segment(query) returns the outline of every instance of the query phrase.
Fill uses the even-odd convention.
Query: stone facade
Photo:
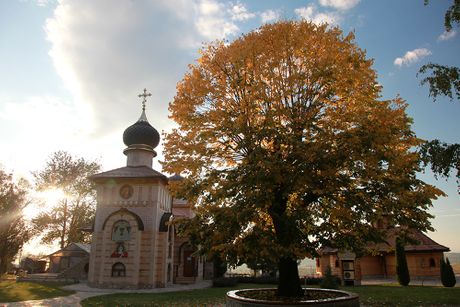
[[[97,201],[96,217],[93,230],[88,280],[90,286],[106,288],[144,288],[167,287],[175,283],[193,283],[203,279],[205,262],[188,243],[186,238],[179,238],[170,222],[176,217],[193,217],[191,206],[184,200],[173,199],[168,189],[169,181],[181,179],[177,175],[170,178],[152,169],[152,160],[156,155],[154,149],[159,143],[159,134],[148,122],[143,109],[141,116],[137,122],[125,130],[123,140],[128,147],[123,151],[127,158],[127,166],[94,175],[91,179],[96,183]]]

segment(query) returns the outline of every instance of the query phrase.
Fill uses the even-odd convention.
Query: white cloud
[[[330,7],[332,7],[339,10],[347,10],[352,8],[357,5],[360,1],[361,0],[319,0],[320,5]]]
[[[234,4],[229,11],[231,15],[231,19],[234,20],[241,21],[245,21],[254,18],[256,15],[254,13],[248,12],[247,8],[242,4],[239,2],[235,4]]]
[[[1,140],[8,144],[17,144],[13,147],[0,153],[0,161],[4,162],[22,175],[28,177],[30,171],[39,169],[49,154],[54,151],[59,150],[75,149],[79,150],[86,147],[84,141],[90,132],[91,128],[91,118],[87,116],[86,110],[80,108],[69,101],[65,101],[57,97],[49,96],[34,96],[16,100],[2,98],[0,108],[0,120],[3,127],[8,127],[14,133],[4,133]],[[18,143],[17,140],[23,140]]]
[[[225,10],[225,5],[214,0],[201,0],[198,5],[198,14],[197,18],[195,22],[196,27],[202,36],[208,39],[214,39],[218,38],[221,39],[227,36],[236,34],[239,29],[237,25],[231,20],[234,15],[228,16],[230,10]]]
[[[270,9],[260,13],[260,15],[262,23],[267,23],[278,20],[280,16],[279,12],[275,11]]]
[[[314,10],[315,10],[314,6],[310,5],[311,6],[296,8],[295,10],[295,14],[296,14],[300,17],[306,19],[311,19],[313,15]]]
[[[197,50],[201,42],[228,37],[238,31],[237,21],[232,20],[228,4],[223,4],[215,0],[160,0],[156,1],[144,0],[133,1],[129,0],[96,0],[60,0],[51,19],[48,19],[45,28],[51,47],[49,54],[57,71],[72,94],[78,107],[90,110],[89,115],[94,117],[94,133],[98,135],[110,133],[117,129],[123,129],[136,120],[140,112],[140,104],[137,94],[145,87],[153,94],[147,105],[147,115],[151,123],[160,130],[169,128],[172,124],[168,119],[167,103],[174,97],[176,83],[181,79],[188,64],[198,56]]]
[[[341,17],[338,13],[334,12],[318,12],[315,6],[311,5],[308,5],[310,6],[297,8],[294,11],[296,15],[303,19],[309,20],[316,24],[321,24],[325,23],[332,24],[337,24],[341,21]]]
[[[403,57],[399,57],[394,60],[394,65],[399,66],[401,66],[400,67],[404,65],[408,66],[414,63],[427,56],[432,54],[431,51],[425,48],[419,48],[411,51],[407,51]]]
[[[449,40],[450,39],[454,37],[457,33],[455,30],[452,30],[448,32],[446,31],[444,31],[438,38],[438,40],[443,41]]]

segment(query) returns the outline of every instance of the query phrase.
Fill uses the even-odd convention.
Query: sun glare
[[[33,196],[34,201],[29,204],[23,211],[26,218],[31,219],[37,216],[41,211],[45,211],[57,205],[59,201],[63,200],[66,194],[60,189],[55,188],[51,188],[46,190],[35,193],[34,198]]]

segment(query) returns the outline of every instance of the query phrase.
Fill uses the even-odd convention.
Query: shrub
[[[238,277],[238,282],[240,283],[244,283],[263,284],[276,284],[278,283],[278,279],[276,277],[268,276],[252,277],[244,276],[240,276],[242,277]]]
[[[456,279],[455,274],[451,265],[448,258],[447,257],[445,262],[443,256],[441,259],[440,269],[441,277],[441,281],[444,287],[454,287],[456,283]]]
[[[227,263],[220,258],[220,256],[216,255],[213,259],[213,266],[214,278],[218,278],[223,277],[227,270]]]
[[[396,240],[396,268],[397,278],[400,285],[405,286],[409,285],[410,281],[410,277],[404,248],[404,242],[399,236]]]
[[[301,278],[301,284],[306,285],[319,285],[323,279],[319,277],[303,277],[305,278]]]
[[[213,287],[232,287],[238,284],[238,278],[224,277],[213,278]]]
[[[326,269],[325,275],[320,283],[320,287],[322,288],[329,289],[338,289],[337,277],[332,275],[331,268],[329,265]]]

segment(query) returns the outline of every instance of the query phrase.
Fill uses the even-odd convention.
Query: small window
[[[335,267],[338,268],[340,266],[339,261],[337,258],[335,261]]]
[[[432,258],[430,258],[429,261],[429,266],[432,267],[436,267],[436,264],[434,259]]]
[[[125,266],[123,263],[117,262],[112,267],[112,277],[125,277],[126,275],[126,271]]]

